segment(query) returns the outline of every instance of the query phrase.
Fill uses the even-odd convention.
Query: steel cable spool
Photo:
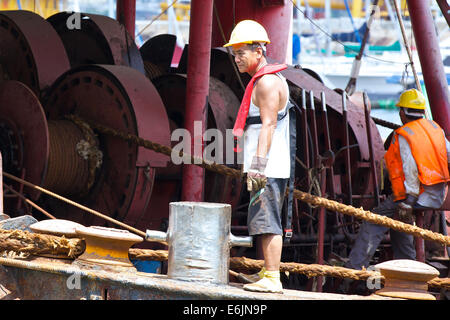
[[[77,150],[77,145],[82,141],[94,139],[96,137],[89,137],[76,125],[72,122],[67,120],[57,120],[47,121],[42,107],[38,99],[28,87],[20,82],[11,80],[0,83],[0,135],[2,142],[1,149],[4,154],[4,168],[6,172],[15,174],[23,172],[28,180],[53,190],[58,193],[68,195],[81,195],[90,189],[94,177],[96,166],[89,159],[84,159]],[[32,198],[38,199],[40,194],[29,189]]]
[[[74,119],[70,115],[76,115],[84,119],[105,125],[120,131],[157,141],[164,145],[169,145],[170,141],[169,123],[161,99],[152,84],[137,70],[125,66],[83,65],[72,69],[59,77],[52,86],[43,107],[48,115],[51,141],[49,168],[46,184],[74,194],[73,199],[88,204],[92,208],[131,225],[135,225],[143,216],[153,189],[155,168],[167,166],[168,157],[109,136],[98,135],[84,122]],[[80,210],[48,199],[47,204],[56,211],[63,212],[71,220],[88,225],[96,222],[101,225],[105,222],[85,215]],[[51,162],[53,150],[55,162]],[[54,140],[53,133],[57,136]]]
[[[83,141],[86,141],[82,131],[73,122],[66,120],[61,120],[57,121],[49,121],[48,125],[50,137],[50,149],[47,175],[45,181],[45,187],[59,194],[70,195],[79,195],[88,192],[91,186],[89,185],[90,175],[89,161],[81,156],[77,150],[77,145]]]

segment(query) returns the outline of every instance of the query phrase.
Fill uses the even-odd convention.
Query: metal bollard
[[[199,281],[220,284],[227,284],[229,271],[229,251],[232,246],[241,246],[252,247],[252,237],[236,237],[230,233],[231,221],[231,206],[227,204],[198,202],[170,202],[169,224],[168,233],[146,230],[146,240],[160,242],[167,244],[169,248],[168,261],[168,277],[173,279],[191,281]]]
[[[385,284],[383,288],[375,292],[376,295],[386,296],[390,297],[399,298],[419,300],[436,300],[434,296],[428,292],[428,286],[427,282],[432,279],[439,276],[439,271],[435,268],[424,263],[413,260],[403,259],[391,260],[375,265],[375,266],[385,278]]]

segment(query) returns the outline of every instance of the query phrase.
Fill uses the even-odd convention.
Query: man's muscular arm
[[[281,85],[281,79],[275,75],[264,75],[258,82],[254,92],[254,104],[259,107],[262,124],[258,140],[258,145],[257,147],[256,156],[265,158],[270,149],[273,135],[277,125],[277,114],[279,110]]]

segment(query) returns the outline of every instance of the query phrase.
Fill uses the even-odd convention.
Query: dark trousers
[[[362,269],[362,267],[368,267],[369,263],[381,241],[383,240],[385,234],[389,229],[390,233],[391,244],[393,249],[394,259],[410,259],[415,260],[416,254],[413,238],[413,236],[405,233],[399,232],[383,226],[369,223],[365,221],[361,225],[361,227],[355,242],[349,256],[349,260],[345,266],[349,268],[358,269]],[[390,196],[378,206],[371,210],[372,212],[392,218],[397,210],[397,205]]]

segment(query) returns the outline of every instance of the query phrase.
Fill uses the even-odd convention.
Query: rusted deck
[[[253,300],[382,300],[390,299],[374,295],[370,296],[362,296],[311,292],[292,290],[284,290],[284,294],[253,293],[242,289],[242,284],[218,285],[184,281],[170,279],[165,275],[137,272],[113,272],[100,269],[86,269],[72,264],[70,260],[40,258],[22,259],[0,258],[0,299],[53,300],[107,299],[112,300],[160,300],[195,299],[230,300],[238,299]]]

